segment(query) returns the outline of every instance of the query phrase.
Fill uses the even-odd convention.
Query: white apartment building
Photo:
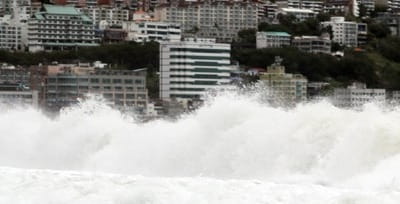
[[[354,47],[358,46],[358,38],[360,34],[360,36],[366,32],[366,26],[368,26],[364,23],[359,23],[351,21],[345,21],[345,17],[331,17],[330,21],[321,22],[321,26],[324,27],[328,27],[328,26],[332,29],[333,37],[333,42],[336,42],[342,45],[344,45],[350,47]]]
[[[30,6],[31,4],[31,0],[1,0],[0,3],[0,13],[7,14],[12,14],[15,7],[21,7]]]
[[[28,32],[27,25],[26,21],[22,21],[17,18],[13,18],[11,15],[7,15],[0,18],[0,49],[9,50],[25,50],[27,43]]]
[[[257,32],[256,37],[256,45],[257,49],[268,48],[281,48],[286,46],[290,46],[291,42],[291,35],[285,32]]]
[[[315,18],[315,17],[317,13],[309,9],[305,9],[291,8],[282,8],[278,10],[278,14],[289,15],[293,15],[296,19],[298,21],[304,21],[310,18]]]
[[[306,9],[311,10],[316,13],[319,13],[323,11],[324,3],[324,1],[322,0],[288,0],[288,6],[289,8]]]
[[[267,72],[263,73],[260,77],[260,81],[268,87],[267,94],[267,100],[273,104],[282,105],[294,105],[299,102],[305,101],[307,98],[307,84],[308,80],[304,76],[300,74],[291,74],[285,72],[285,67],[281,64],[282,60],[279,56],[275,58],[275,63],[267,67]]]
[[[123,21],[129,21],[129,10],[115,7],[117,8],[107,6],[107,7],[102,6],[100,7],[92,7],[80,8],[79,10],[90,18],[92,19],[93,23],[97,26],[103,21],[107,22],[108,25],[113,26],[122,26]]]
[[[215,1],[208,0],[204,1],[182,2],[163,4],[155,9],[155,17],[161,21],[181,24],[184,33],[189,35],[206,38],[215,38],[221,42],[231,42],[232,40],[237,38],[237,34],[241,29],[257,28],[258,22],[258,8],[259,10],[258,2],[252,1],[243,2],[231,1]]]
[[[94,26],[91,19],[73,7],[67,6],[58,6],[45,4],[42,11],[35,13],[29,21],[28,39],[29,41],[29,51],[34,52],[41,51],[77,49],[79,47],[98,46],[95,36],[94,30]]]
[[[339,107],[350,107],[359,108],[364,104],[373,102],[376,103],[381,104],[385,103],[386,97],[386,93],[385,89],[368,89],[365,84],[361,83],[353,83],[352,85],[347,87],[348,88],[336,88],[334,91],[334,95],[333,104]]]
[[[169,101],[172,99],[202,99],[207,90],[211,90],[219,87],[223,87],[230,82],[230,73],[234,70],[230,65],[230,52],[231,48],[229,44],[216,43],[216,39],[200,39],[190,38],[179,42],[162,42],[160,45],[160,98],[165,101]]]
[[[181,41],[181,25],[173,23],[159,22],[145,21],[143,22],[123,22],[123,29],[127,31],[128,35],[128,40],[132,41],[141,42],[155,41],[159,42],[166,41]]]
[[[329,37],[330,36],[295,36],[292,41],[292,45],[302,51],[312,53],[319,53],[330,54],[331,52],[331,41]]]

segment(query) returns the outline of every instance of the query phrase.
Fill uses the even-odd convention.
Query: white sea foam
[[[203,108],[176,121],[158,120],[142,124],[95,100],[88,100],[73,108],[64,111],[56,118],[50,118],[35,109],[8,109],[0,107],[0,166],[13,168],[3,168],[0,172],[0,201],[31,201],[31,203],[238,203],[400,203],[400,195],[400,109],[396,108],[387,109],[370,104],[360,111],[339,109],[326,102],[302,104],[292,109],[275,108],[258,102],[251,97],[226,94],[215,98]],[[107,176],[87,172],[115,173],[127,176]],[[50,169],[62,171],[40,171],[23,169]],[[54,197],[46,197],[46,192]],[[137,179],[141,182],[128,182]]]

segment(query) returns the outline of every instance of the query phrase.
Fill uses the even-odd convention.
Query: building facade
[[[359,15],[359,6],[357,0],[327,0],[325,1],[324,10],[327,14],[328,13],[335,15],[352,15],[358,17]]]
[[[215,39],[198,39],[190,38],[180,42],[162,42],[160,46],[160,98],[165,101],[169,101],[173,99],[202,99],[207,91],[215,88],[222,87],[230,82],[230,73],[234,70],[230,65],[230,52],[231,48],[229,44],[216,43]]]
[[[375,19],[376,20],[381,23],[385,24],[389,27],[391,36],[395,36],[399,37],[400,35],[400,15],[395,13],[385,13],[377,16]]]
[[[351,21],[345,21],[345,17],[331,17],[330,21],[321,22],[321,26],[325,28],[330,28],[332,32],[333,36],[333,42],[335,42],[345,46],[351,47],[355,47],[359,45],[359,38],[364,36],[364,33],[366,37],[367,29],[367,25],[364,23],[359,23]]]
[[[297,21],[301,22],[311,18],[315,18],[317,13],[309,9],[305,9],[291,8],[282,8],[277,11],[279,15],[280,14],[287,15],[291,15],[295,17]]]
[[[80,47],[98,46],[97,40],[95,37],[93,21],[88,17],[77,10],[76,8],[68,6],[58,6],[45,4],[42,11],[35,13],[29,21],[28,35],[29,51],[34,52],[40,51],[61,50],[65,50],[76,49]]]
[[[1,2],[0,0],[0,13],[3,14],[12,14],[15,7],[26,7],[31,5],[31,0],[2,0]],[[14,1],[15,1],[15,5],[14,6]]]
[[[18,105],[29,105],[34,107],[38,107],[39,102],[38,91],[32,90],[30,86],[30,73],[28,69],[11,67],[4,68],[0,68],[0,105],[12,105],[10,106]]]
[[[368,89],[365,84],[361,83],[353,83],[352,85],[347,87],[348,88],[336,88],[334,91],[334,95],[333,104],[339,107],[358,108],[362,107],[364,104],[373,102],[381,104],[385,103],[386,97],[386,93],[385,89]]]
[[[400,0],[388,0],[387,3],[388,9],[392,12],[399,12],[400,10]]]
[[[123,27],[128,33],[128,40],[139,42],[154,41],[160,42],[165,41],[180,41],[182,36],[181,31],[181,27],[179,24],[162,22],[145,21],[143,22],[124,22]]]
[[[221,42],[231,42],[232,40],[237,38],[237,33],[243,29],[257,28],[258,22],[258,2],[254,1],[241,2],[231,1],[217,1],[205,0],[207,1],[179,2],[163,4],[156,8],[155,12],[155,16],[161,21],[180,24],[184,33],[188,36],[195,36],[203,38],[214,38]]]
[[[330,54],[331,52],[331,41],[329,37],[330,36],[295,36],[292,41],[292,45],[302,51],[312,53],[317,53]]]
[[[288,6],[289,8],[306,9],[311,10],[316,13],[319,13],[323,11],[324,3],[324,1],[322,0],[288,0]]]
[[[257,49],[268,48],[281,48],[286,46],[290,46],[291,42],[291,35],[285,32],[257,32],[256,37],[256,45]]]
[[[97,69],[93,67],[69,65],[54,65],[47,68],[48,72],[46,84],[46,104],[49,109],[58,109],[78,102],[78,98],[85,98],[87,94],[95,94],[103,96],[111,105],[118,107],[133,107],[139,112],[145,111],[148,101],[148,93],[146,87],[146,69],[141,69],[132,71],[128,70]]]
[[[122,27],[122,23],[125,21],[129,21],[130,19],[129,14],[129,10],[127,9],[108,7],[110,6],[100,6],[98,7],[88,7],[80,8],[79,10],[91,19],[96,27],[99,27],[100,22],[105,22],[110,26],[117,26]]]
[[[305,101],[307,98],[307,79],[303,75],[299,74],[293,74],[285,73],[285,66],[281,65],[282,59],[276,56],[275,63],[267,67],[267,72],[263,73],[260,77],[260,81],[266,86],[267,90],[267,100],[273,104],[284,105],[294,105],[299,102]]]
[[[28,38],[27,29],[27,24],[14,21],[0,21],[0,49],[9,50],[24,50],[27,45],[27,36]]]

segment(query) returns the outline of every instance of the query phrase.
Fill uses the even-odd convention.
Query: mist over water
[[[75,180],[80,178],[90,186],[97,179],[103,184],[96,190],[103,196],[115,190],[116,186],[125,185],[131,189],[142,189],[122,202],[121,193],[108,203],[145,203],[138,200],[143,193],[150,203],[339,203],[398,203],[400,196],[400,110],[396,107],[387,108],[369,104],[359,111],[340,109],[325,101],[303,104],[291,109],[271,107],[247,95],[225,94],[214,98],[196,112],[184,116],[176,121],[157,120],[142,124],[96,100],[87,100],[77,106],[65,110],[54,119],[32,108],[6,108],[0,106],[0,166],[4,167],[0,174],[0,202],[2,193],[12,198],[13,194],[2,190],[19,185],[18,181],[9,181],[6,177],[25,178],[33,184],[26,189],[38,187],[53,189],[58,184],[72,188],[65,195],[72,196],[71,192],[77,192]],[[55,173],[30,169],[44,169],[80,172],[87,173]],[[83,198],[82,203],[102,201],[101,197]],[[193,197],[198,193],[199,199],[185,200],[190,192]],[[127,176],[106,176],[102,173],[113,173]],[[212,188],[214,193],[206,191],[201,188]],[[234,197],[244,193],[250,197]],[[47,201],[38,198],[37,203]],[[103,175],[97,177],[90,172]],[[216,193],[223,200],[217,200]],[[185,196],[180,194],[183,188]],[[47,185],[53,181],[55,185]]]

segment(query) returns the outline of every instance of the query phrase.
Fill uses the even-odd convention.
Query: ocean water
[[[146,123],[140,123],[97,100],[90,99],[64,111],[57,117],[49,117],[34,108],[24,107],[11,108],[0,106],[0,203],[108,203],[247,203],[281,204],[318,203],[341,204],[400,203],[400,107],[383,107],[368,103],[362,110],[349,110],[336,108],[327,101],[304,103],[292,108],[281,108],[262,103],[254,97],[235,94],[223,94],[210,99],[202,108],[175,121],[157,120]]]

